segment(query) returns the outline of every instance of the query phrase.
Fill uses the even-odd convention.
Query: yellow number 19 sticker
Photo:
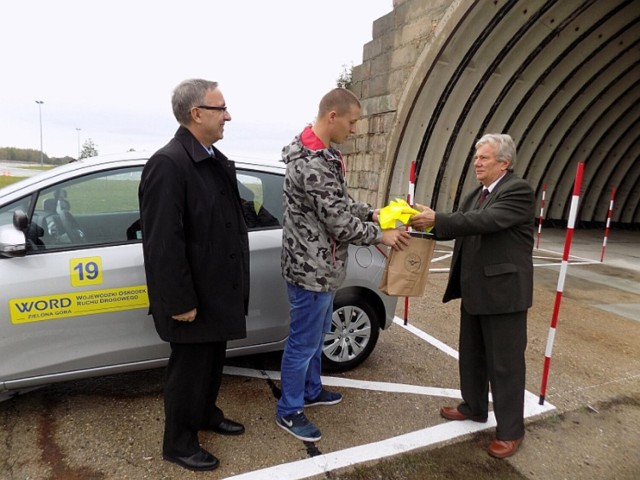
[[[84,258],[76,258],[70,260],[70,268],[71,286],[81,286],[102,284],[103,280],[102,273],[101,257],[86,257]]]

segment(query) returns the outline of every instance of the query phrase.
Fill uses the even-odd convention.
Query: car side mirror
[[[24,232],[28,229],[28,217],[23,210],[17,209],[19,210],[14,211],[13,220],[13,224],[19,231]]]
[[[0,226],[0,256],[5,257],[21,257],[26,255],[27,250],[26,237],[25,232],[28,227],[28,216],[21,210],[15,210],[13,218],[13,225],[6,225]]]

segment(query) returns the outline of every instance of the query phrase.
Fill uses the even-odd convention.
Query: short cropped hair
[[[217,82],[201,79],[189,79],[183,81],[174,89],[172,97],[172,107],[174,115],[180,125],[186,126],[191,123],[191,109],[196,106],[200,105],[204,102],[207,91],[217,88],[218,84]]]
[[[482,145],[488,143],[494,146],[495,150],[496,158],[498,162],[506,162],[510,161],[511,163],[509,168],[511,169],[515,166],[516,158],[516,146],[514,141],[510,135],[506,134],[485,134],[476,142],[475,147],[477,149]]]
[[[333,110],[340,116],[347,114],[353,105],[361,108],[360,102],[354,93],[344,88],[335,88],[323,96],[319,105],[318,117],[321,117]]]

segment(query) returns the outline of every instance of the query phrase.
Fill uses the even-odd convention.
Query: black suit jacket
[[[456,238],[448,284],[442,302],[461,297],[467,312],[473,315],[501,314],[525,311],[532,305],[533,277],[532,252],[533,248],[535,208],[533,191],[525,181],[508,172],[499,182],[479,209],[478,201],[482,186],[463,199],[459,211],[448,214],[437,213],[435,226],[438,238]]]
[[[246,334],[246,316],[249,294],[249,259],[248,236],[237,186],[235,165],[215,148],[215,158],[211,158],[203,147],[186,128],[180,127],[171,141],[152,156],[144,167],[139,190],[144,257],[151,311],[159,335],[165,341],[183,343],[221,341],[244,338]],[[193,322],[182,322],[171,319],[172,315],[184,313],[196,307],[199,314]]]

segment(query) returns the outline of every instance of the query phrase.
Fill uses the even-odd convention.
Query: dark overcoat
[[[508,171],[482,205],[477,207],[482,186],[464,198],[458,211],[448,214],[437,213],[436,221],[437,237],[442,238],[456,238],[450,275],[443,302],[461,297],[467,312],[473,315],[487,315],[511,313],[525,311],[532,305],[533,285],[533,269],[532,254],[534,238],[534,221],[535,215],[534,194],[528,183]]]
[[[152,156],[143,169],[139,192],[144,258],[150,304],[150,310],[160,337],[167,342],[190,343],[232,340],[245,337],[249,294],[249,254],[247,228],[243,218],[234,164],[214,147],[214,159],[185,127],[180,127],[171,141]],[[175,321],[171,316],[187,312],[197,307],[197,317],[193,322]]]

